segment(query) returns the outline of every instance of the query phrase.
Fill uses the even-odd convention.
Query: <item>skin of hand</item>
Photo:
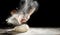
[[[27,22],[30,17],[30,16],[31,15],[27,14],[24,16],[23,14],[18,14],[22,16],[18,16],[14,17],[19,21],[17,22],[22,23]],[[11,16],[12,15],[16,14],[17,11],[16,10],[12,10],[11,12]],[[25,16],[23,18],[20,17]]]
[[[19,23],[23,23],[28,21],[30,17],[34,12],[36,9],[37,8],[31,7],[33,8],[29,10],[29,13],[24,16],[23,14],[18,14],[20,15],[15,17],[18,21]],[[12,15],[16,14],[17,11],[16,10],[12,10],[11,12],[11,16]],[[24,18],[21,18],[22,17]]]

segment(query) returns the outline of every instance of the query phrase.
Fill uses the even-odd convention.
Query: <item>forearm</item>
[[[35,12],[36,8],[33,7],[32,10],[31,8],[28,15],[30,16]]]

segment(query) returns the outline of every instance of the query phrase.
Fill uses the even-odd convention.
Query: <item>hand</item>
[[[23,22],[21,23],[26,22],[29,20],[30,16],[24,16],[26,17],[22,18],[20,22]]]

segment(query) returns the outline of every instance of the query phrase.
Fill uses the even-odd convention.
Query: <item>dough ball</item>
[[[16,26],[14,29],[15,32],[27,32],[29,30],[29,26],[27,24],[23,24],[20,26]]]

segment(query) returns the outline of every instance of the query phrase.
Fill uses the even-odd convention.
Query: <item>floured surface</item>
[[[14,35],[60,35],[60,28],[30,28],[28,32],[22,33],[14,33]],[[0,35],[2,31],[2,30],[1,28],[0,31]],[[9,31],[8,33],[10,33]]]

